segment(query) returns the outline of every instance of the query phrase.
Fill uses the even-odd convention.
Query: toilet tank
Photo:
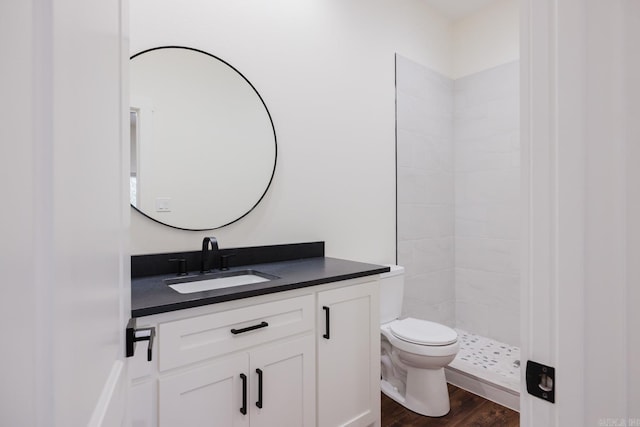
[[[380,323],[383,324],[396,319],[401,315],[404,289],[404,267],[395,265],[390,265],[390,272],[380,274]]]

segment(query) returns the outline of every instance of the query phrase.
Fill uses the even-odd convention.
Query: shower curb
[[[460,388],[513,410],[519,412],[520,404],[520,393],[518,392],[488,381],[470,373],[448,366],[444,368],[447,382]]]

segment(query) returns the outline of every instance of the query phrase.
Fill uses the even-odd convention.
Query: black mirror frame
[[[263,200],[271,185],[274,177],[277,163],[278,153],[277,135],[271,114],[261,95],[250,81],[238,70],[226,61],[214,55],[202,50],[185,46],[171,45],[147,49],[139,52],[133,55],[129,58],[131,60],[143,54],[153,51],[164,49],[184,49],[204,54],[213,58],[225,64],[242,77],[247,84],[251,87],[258,97],[264,107],[270,122],[273,133],[275,150],[274,155],[274,160],[273,169],[268,183],[263,193],[254,205],[249,208],[246,212],[234,220],[221,225],[210,228],[197,229],[180,227],[173,225],[167,224],[152,217],[146,214],[131,204],[130,205],[135,211],[157,223],[176,229],[188,231],[203,231],[219,229],[234,223],[242,219],[255,209],[258,204]]]

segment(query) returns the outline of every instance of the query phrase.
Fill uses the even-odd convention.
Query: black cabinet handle
[[[323,338],[328,339],[330,339],[330,307],[326,306],[323,306],[323,310],[325,311],[325,328],[326,332],[327,333],[323,334]]]
[[[152,361],[152,352],[153,342],[155,334],[155,328],[150,328],[150,333],[148,341],[147,354],[147,359],[149,362]]]
[[[256,373],[258,374],[258,402],[257,400],[256,405],[259,409],[263,407],[263,401],[262,403],[263,397],[263,393],[262,395],[263,387],[263,371],[260,369],[256,369]]]
[[[247,413],[247,378],[245,374],[241,373],[240,376],[242,383],[242,407],[240,408],[240,412],[244,415],[248,414]]]
[[[235,335],[254,330],[266,327],[268,326],[268,322],[263,321],[259,324],[239,329],[231,329],[230,332]]]

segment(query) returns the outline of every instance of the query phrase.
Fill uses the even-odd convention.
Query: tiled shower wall
[[[455,326],[454,237],[454,177],[453,112],[453,81],[396,54],[397,121],[398,249],[398,264],[405,267],[405,295],[403,309],[404,314],[418,318],[429,319],[451,326]]]
[[[519,193],[519,168],[518,111],[519,87],[517,62],[489,69],[454,81],[398,55],[397,60],[398,246],[398,263],[406,268],[404,314],[462,328],[513,345],[519,345],[519,277],[518,273]]]
[[[519,62],[513,62],[454,80],[454,122],[453,127],[455,150],[455,245],[456,323],[459,328],[519,347],[519,303],[520,161],[519,138]]]

